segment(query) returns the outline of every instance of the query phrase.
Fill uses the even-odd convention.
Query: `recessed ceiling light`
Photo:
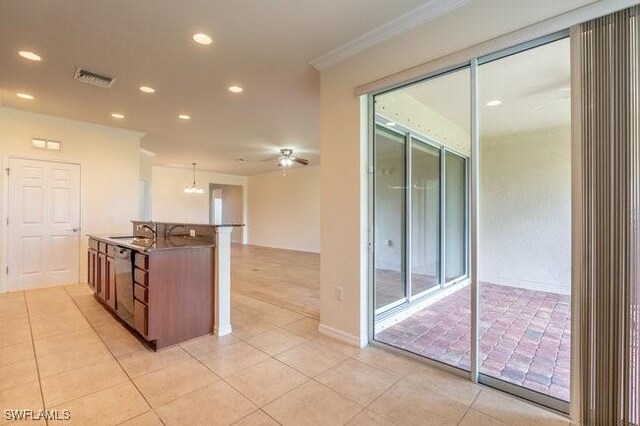
[[[179,114],[178,117],[179,119],[184,120],[189,120],[191,119],[190,115],[184,114]]]
[[[124,114],[120,113],[113,113],[110,115],[114,118],[119,119],[123,119],[125,118]]]
[[[212,39],[209,35],[202,33],[197,33],[192,36],[192,39],[197,43],[203,45],[209,45],[212,43]]]
[[[31,51],[19,51],[18,54],[22,57],[29,60],[34,61],[41,61],[42,57],[35,53]]]
[[[490,107],[493,107],[498,106],[502,104],[502,102],[503,101],[495,99],[497,100],[492,100],[487,102],[486,105]]]
[[[151,87],[147,86],[141,86],[140,85],[139,90],[145,93],[155,93],[155,89]]]
[[[241,93],[243,92],[243,88],[239,86],[233,85],[228,88],[229,91],[233,93]]]
[[[392,127],[396,125],[396,123],[391,121],[390,121],[386,123],[387,126],[391,126]]]
[[[34,100],[35,98],[34,96],[26,93],[17,93],[17,96],[22,99],[29,100]]]

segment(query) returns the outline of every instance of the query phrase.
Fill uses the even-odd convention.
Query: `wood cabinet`
[[[88,278],[87,280],[88,284],[92,290],[96,291],[96,287],[98,283],[99,279],[98,257],[99,243],[95,239],[90,239],[88,246]]]
[[[134,285],[134,296],[137,300],[146,304],[148,303],[148,290],[147,288],[136,283]]]
[[[149,310],[148,305],[149,301],[148,278],[148,256],[141,253],[135,253],[133,262],[134,266],[134,328],[147,338],[149,333]]]
[[[98,253],[96,249],[89,248],[88,253],[88,279],[87,281],[89,286],[92,290],[96,291],[96,287],[98,280]]]
[[[108,297],[107,295],[108,293],[107,272],[106,268],[107,264],[107,258],[106,254],[102,253],[98,253],[97,258],[97,278],[96,293],[101,300],[106,301]]]
[[[115,281],[116,275],[115,266],[115,262],[113,258],[107,255],[106,260],[106,283],[107,289],[105,293],[106,295],[106,302],[112,309],[116,310],[116,285]]]
[[[141,334],[146,337],[148,336],[148,306],[140,301],[134,298],[134,328]]]
[[[113,258],[107,254],[108,250],[108,244],[91,239],[89,240],[88,261],[88,283],[98,297],[112,308],[116,309],[115,263]]]
[[[89,246],[88,262],[89,274],[89,285],[94,291],[97,298],[157,349],[169,346],[213,332],[213,306],[215,263],[214,249],[210,246],[180,249],[148,251],[150,252],[134,251],[128,281],[122,277],[123,273],[120,252],[124,247],[135,251],[131,246],[120,246],[116,240],[91,238]]]

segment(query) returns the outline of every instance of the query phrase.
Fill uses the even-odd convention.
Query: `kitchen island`
[[[146,340],[157,350],[200,336],[212,333],[223,335],[231,333],[230,314],[230,233],[235,225],[210,225],[145,222],[133,222],[133,235],[121,236],[105,236],[89,235],[88,266],[88,283],[99,301]]]

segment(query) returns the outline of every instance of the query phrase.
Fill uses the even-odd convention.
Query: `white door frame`
[[[7,220],[9,213],[9,185],[7,171],[11,159],[19,159],[78,165],[80,169],[80,210],[79,214],[80,220],[80,230],[79,235],[80,239],[78,249],[79,264],[78,271],[79,281],[82,281],[81,271],[84,257],[81,251],[84,225],[84,216],[83,201],[84,197],[83,176],[83,162],[80,160],[61,158],[53,158],[41,155],[26,154],[20,153],[4,153],[2,156],[2,170],[0,176],[1,188],[0,235],[0,251],[2,255],[0,259],[0,293],[7,293],[8,285],[8,277],[7,273],[9,244],[8,239],[8,225]]]

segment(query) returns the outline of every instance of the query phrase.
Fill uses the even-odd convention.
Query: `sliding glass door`
[[[439,287],[440,281],[440,198],[441,194],[440,163],[440,150],[412,136],[411,141],[410,218],[411,276],[411,293],[412,299]]]
[[[444,158],[445,168],[445,206],[444,210],[446,227],[445,234],[446,240],[444,245],[446,250],[445,281],[451,282],[466,275],[467,271],[467,193],[467,159],[461,156],[447,151]]]
[[[530,44],[528,49],[510,49],[478,59],[457,69],[373,96],[374,135],[372,157],[373,283],[375,305],[373,339],[469,372],[472,379],[562,411],[567,411],[570,385],[571,317],[571,162],[569,42],[564,32]]]
[[[380,95],[375,98],[375,133],[373,154],[374,196],[374,256],[375,339],[466,370],[470,369],[470,318],[468,282],[468,160],[470,145],[469,118],[470,105],[469,88],[469,68],[463,68],[452,73]]]
[[[570,61],[569,38],[564,39],[478,65],[480,175],[478,271],[479,309],[479,380],[562,410],[570,395],[571,279],[571,148]]]
[[[379,236],[381,242],[376,244],[375,267],[375,303],[376,311],[383,311],[401,304],[407,300],[406,263],[406,220],[405,216],[406,202],[406,135],[389,130],[381,126],[376,126],[375,135],[375,210],[379,219],[375,223],[375,234]]]

